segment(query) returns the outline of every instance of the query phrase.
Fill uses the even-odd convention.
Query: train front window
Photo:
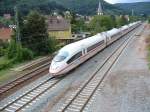
[[[56,62],[60,62],[66,59],[68,56],[69,55],[68,52],[60,52],[55,56],[54,61]]]

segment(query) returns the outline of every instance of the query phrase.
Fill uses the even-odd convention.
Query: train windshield
[[[60,62],[67,58],[69,54],[67,53],[69,52],[60,52],[55,56],[54,61],[56,62]]]

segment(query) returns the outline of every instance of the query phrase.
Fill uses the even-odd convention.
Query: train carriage
[[[132,30],[140,24],[140,20],[139,22],[132,23],[128,25],[122,26],[123,27],[116,29],[118,28],[112,28],[114,29],[105,32],[99,33],[91,37],[81,40],[77,42],[72,43],[63,47],[63,48],[59,50],[58,54],[56,55],[52,61],[49,71],[53,76],[59,76],[64,74],[68,72],[78,66],[82,63],[84,62],[91,57],[103,49],[108,45],[115,41]]]

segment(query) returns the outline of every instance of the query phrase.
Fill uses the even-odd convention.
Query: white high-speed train
[[[52,61],[50,66],[49,73],[53,75],[51,76],[59,76],[64,74],[68,72],[78,66],[97,53],[113,42],[115,41],[124,35],[138,26],[141,22],[139,21],[137,22],[135,22],[128,25],[122,26],[122,27],[118,29],[116,28],[112,28],[114,29],[105,32],[99,33],[91,37],[75,42],[65,46],[59,50],[58,54],[56,55]]]

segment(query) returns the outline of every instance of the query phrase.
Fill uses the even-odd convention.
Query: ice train
[[[97,53],[103,49],[107,46],[109,45],[129,32],[134,29],[142,23],[139,21],[137,22],[135,22],[128,25],[122,26],[123,27],[116,29],[118,28],[112,28],[114,29],[105,32],[99,33],[93,36],[76,42],[69,44],[65,46],[59,50],[57,55],[56,55],[52,61],[49,69],[49,73],[53,76],[60,76],[68,72],[78,66],[82,63],[86,61],[88,59],[93,56]]]

